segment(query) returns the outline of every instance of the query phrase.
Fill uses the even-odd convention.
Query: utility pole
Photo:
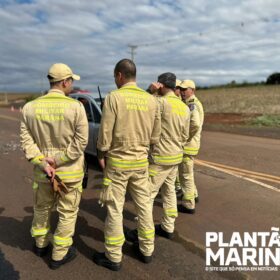
[[[7,92],[4,93],[5,97],[5,104],[8,104],[8,97]]]
[[[44,93],[43,86],[43,81],[44,83],[43,78],[42,76],[40,82],[41,91],[41,95],[42,97]]]
[[[131,60],[134,61],[134,55],[137,53],[135,51],[138,46],[136,45],[128,45],[129,49],[130,47]]]

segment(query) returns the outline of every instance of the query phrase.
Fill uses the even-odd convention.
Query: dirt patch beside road
[[[208,124],[221,124],[240,125],[244,125],[248,123],[251,119],[263,115],[261,114],[247,114],[229,113],[206,113],[205,116],[205,123]]]
[[[204,130],[213,131],[225,132],[244,135],[280,139],[280,127],[276,127],[256,126],[249,124],[251,120],[257,117],[262,116],[262,114],[248,114],[226,113],[206,113],[205,116]]]

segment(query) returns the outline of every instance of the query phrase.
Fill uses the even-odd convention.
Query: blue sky
[[[200,86],[227,83],[233,80],[240,82],[264,81],[269,74],[280,70],[280,31],[280,0],[249,0],[245,1],[229,0],[208,1],[204,0],[191,1],[179,0],[142,0],[118,1],[108,0],[98,1],[76,0],[67,1],[63,0],[0,0],[0,26],[1,30],[0,45],[1,50],[0,71],[0,91],[33,91],[44,90],[48,88],[46,76],[48,69],[52,63],[61,62],[68,64],[76,73],[81,75],[81,80],[75,85],[95,91],[98,84],[104,92],[114,88],[113,69],[116,62],[125,57],[130,58],[130,50],[128,45],[137,45],[135,60],[138,71],[138,84],[144,88],[160,74],[167,71],[174,72],[179,79],[193,79]]]

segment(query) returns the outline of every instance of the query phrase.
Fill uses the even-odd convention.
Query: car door
[[[101,113],[99,105],[98,105],[94,99],[91,100],[91,104],[93,115],[94,123],[92,127],[92,140],[93,150],[92,148],[93,153],[92,154],[96,156],[97,154],[97,141],[98,135],[101,119]]]
[[[96,145],[94,141],[96,141],[98,132],[98,127],[100,126],[96,124],[94,118],[92,105],[93,105],[89,97],[85,96],[78,96],[77,99],[78,100],[83,104],[85,109],[89,125],[89,139],[88,144],[85,151],[87,153],[95,156],[97,155],[96,150]]]

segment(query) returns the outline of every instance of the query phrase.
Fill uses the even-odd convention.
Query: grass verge
[[[263,116],[258,116],[254,118],[253,118],[247,123],[250,125],[261,127],[263,126],[268,127],[280,127],[280,115],[261,115]]]

